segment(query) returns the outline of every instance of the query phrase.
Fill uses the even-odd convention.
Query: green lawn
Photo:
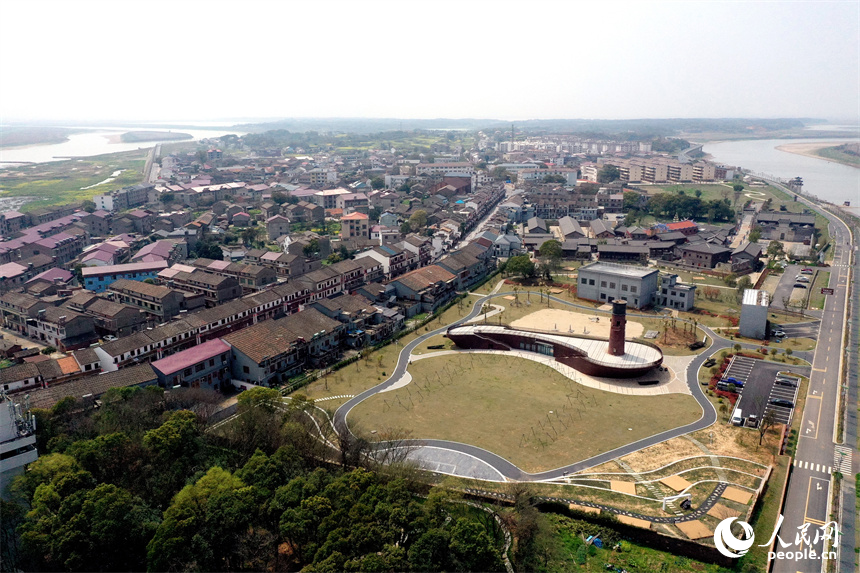
[[[758,510],[753,514],[752,521],[756,539],[769,540],[781,510],[780,505],[783,485],[789,463],[789,456],[776,456],[774,464],[774,468],[766,487],[762,502]],[[767,553],[770,547],[759,547],[757,542],[742,560],[743,564],[750,563],[757,567],[756,571],[766,571]]]
[[[690,184],[667,185],[657,185],[644,187],[650,196],[659,193],[668,193],[677,194],[682,191],[689,196],[695,196],[695,190],[701,191],[700,197],[703,201],[720,200],[726,197],[733,202],[734,193],[730,184],[696,183],[688,183]]]
[[[497,453],[528,472],[540,471],[558,467],[697,420],[702,410],[691,396],[678,394],[646,397],[609,393],[580,386],[548,367],[532,361],[511,357],[469,354],[431,358],[414,362],[408,369],[414,380],[406,387],[373,396],[358,406],[350,415],[349,422],[364,432],[386,428],[411,429],[413,437],[451,440],[475,445]]]
[[[631,572],[687,573],[694,571],[705,573],[716,573],[724,570],[717,565],[697,561],[665,552],[619,537],[619,543],[616,550],[613,544],[605,544],[604,548],[586,547],[581,533],[593,531],[597,528],[586,522],[548,513],[544,518],[549,526],[546,534],[547,542],[544,555],[546,559],[543,571],[550,573],[566,573],[572,571],[580,571],[588,573],[607,572],[607,564],[612,566],[611,570],[625,570]]]
[[[823,309],[824,307],[825,299],[827,295],[821,294],[821,288],[828,287],[831,272],[827,271],[823,272],[819,271],[813,284],[810,288],[809,309]]]
[[[25,204],[21,210],[25,211],[45,206],[79,202],[124,186],[140,183],[148,150],[137,150],[129,152],[103,155],[84,159],[70,160],[14,167],[0,171],[0,198],[22,196],[36,197],[38,199]],[[95,185],[111,177],[112,172],[123,171],[111,182]]]
[[[844,152],[840,148],[843,146],[836,146],[819,149],[816,153],[817,155],[841,163],[854,166],[860,166],[860,156]]]

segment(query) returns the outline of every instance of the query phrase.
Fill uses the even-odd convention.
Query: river
[[[126,127],[96,128],[81,126],[80,129],[93,129],[89,132],[70,135],[67,141],[60,143],[35,145],[11,148],[0,148],[0,168],[8,167],[15,162],[25,162],[40,163],[61,160],[68,157],[83,157],[143,149],[154,147],[158,143],[166,143],[192,140],[173,140],[127,143],[111,143],[110,138],[129,131],[169,131],[156,125],[144,127]],[[245,134],[241,131],[194,129],[170,129],[170,131],[190,134],[194,140],[217,137],[232,133],[238,135]]]
[[[769,174],[786,179],[801,177],[804,182],[803,191],[841,206],[844,201],[851,201],[851,210],[855,213],[860,213],[860,169],[850,166],[778,150],[777,146],[799,143],[828,142],[840,141],[834,138],[824,139],[778,139],[730,141],[704,144],[703,151],[711,155],[714,161],[728,165],[741,167],[751,171]],[[857,138],[844,139],[844,143],[857,142]]]

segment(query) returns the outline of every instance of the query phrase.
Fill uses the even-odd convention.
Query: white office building
[[[618,299],[627,301],[629,307],[638,309],[655,304],[655,300],[658,289],[658,273],[657,269],[651,269],[635,266],[601,262],[596,262],[580,268],[578,273],[577,296],[581,298],[605,303]]]

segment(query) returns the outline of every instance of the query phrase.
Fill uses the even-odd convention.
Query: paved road
[[[835,294],[826,298],[825,307],[822,313],[817,347],[815,351],[805,410],[802,414],[796,459],[790,473],[790,480],[784,507],[785,520],[780,531],[782,539],[793,544],[799,528],[808,523],[810,533],[829,520],[830,478],[821,474],[820,466],[836,468],[840,466],[836,457],[833,440],[838,395],[840,388],[840,368],[844,350],[845,312],[850,276],[849,265],[853,248],[848,227],[840,220],[827,212],[821,211],[830,221],[830,229],[836,255],[831,266],[830,287],[835,289]],[[776,559],[773,568],[774,573],[812,572],[823,570],[824,560],[807,558],[799,560]],[[843,533],[841,553],[851,563],[848,569],[841,566],[840,570],[853,571],[854,522],[839,523]],[[820,555],[822,541],[812,546]]]
[[[423,446],[459,452],[482,461],[507,479],[521,481],[540,481],[560,478],[569,473],[574,473],[673,438],[708,427],[717,421],[717,413],[699,385],[697,374],[699,368],[711,353],[731,346],[731,341],[717,336],[706,329],[713,339],[711,350],[696,357],[687,369],[687,384],[692,395],[696,399],[703,411],[702,417],[697,421],[626,445],[590,458],[548,471],[532,474],[525,472],[507,460],[494,453],[472,445],[441,440],[415,440],[408,443],[417,447]],[[336,411],[334,421],[338,432],[349,431],[346,420],[351,409],[366,399],[392,385],[401,378],[407,369],[409,357],[413,349],[432,336],[446,332],[449,324],[414,340],[401,350],[395,370],[390,378],[379,385],[367,390],[344,404]],[[452,324],[460,324],[479,315],[484,303],[495,297],[516,294],[512,292],[503,292],[478,299],[469,314]],[[569,307],[594,309],[549,296],[552,301]],[[629,317],[636,317],[636,313],[629,313]]]
[[[780,327],[786,334],[786,338],[808,338],[817,339],[820,329],[820,320],[813,320],[815,321],[789,324],[784,324]]]
[[[708,351],[696,357],[687,368],[687,387],[704,411],[702,417],[696,422],[640,440],[590,458],[548,471],[534,474],[525,472],[507,460],[494,453],[469,444],[431,439],[410,441],[409,445],[416,447],[431,447],[436,450],[447,450],[461,454],[485,464],[480,473],[496,471],[506,479],[518,481],[537,481],[557,479],[569,473],[574,473],[688,433],[708,427],[717,421],[717,412],[705,396],[698,382],[698,370],[707,358],[718,351],[731,348],[737,341],[727,339],[700,324],[700,328],[711,338],[712,344]],[[478,299],[470,313],[457,321],[428,333],[414,340],[401,350],[395,370],[390,378],[358,395],[341,406],[334,415],[335,426],[339,432],[349,431],[345,421],[352,408],[369,397],[389,387],[399,380],[407,370],[409,357],[413,349],[432,336],[443,333],[451,326],[463,323],[479,315],[481,307],[492,298],[516,294],[511,291],[493,294]],[[604,313],[592,307],[578,304],[550,296],[554,302],[570,307]],[[812,352],[795,352],[794,356],[808,361],[812,359]],[[745,350],[757,350],[762,345],[745,343],[739,343]],[[628,317],[633,318],[640,316],[653,319],[653,315],[640,315],[628,312]]]

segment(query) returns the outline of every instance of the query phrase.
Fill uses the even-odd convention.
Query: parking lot
[[[722,378],[734,378],[744,385],[737,388],[740,395],[735,408],[740,408],[744,418],[748,419],[752,414],[760,421],[767,411],[773,411],[776,423],[790,425],[794,407],[771,404],[771,400],[784,399],[796,404],[799,387],[799,379],[796,387],[775,384],[778,374],[784,378],[795,378],[794,374],[808,375],[809,367],[801,367],[735,356]]]
[[[820,320],[812,320],[808,322],[794,324],[776,325],[772,324],[771,327],[774,330],[781,330],[786,333],[786,338],[798,338],[802,337],[816,339],[819,332]],[[775,338],[771,342],[781,342],[781,339]]]
[[[806,300],[815,275],[803,275],[801,272],[803,268],[807,268],[803,265],[788,265],[785,269],[778,285],[774,292],[771,304],[778,308],[785,308],[785,302],[791,299],[799,299]],[[804,276],[811,282],[807,283],[799,283],[795,280],[797,276]],[[794,288],[794,284],[802,284],[807,288]]]

